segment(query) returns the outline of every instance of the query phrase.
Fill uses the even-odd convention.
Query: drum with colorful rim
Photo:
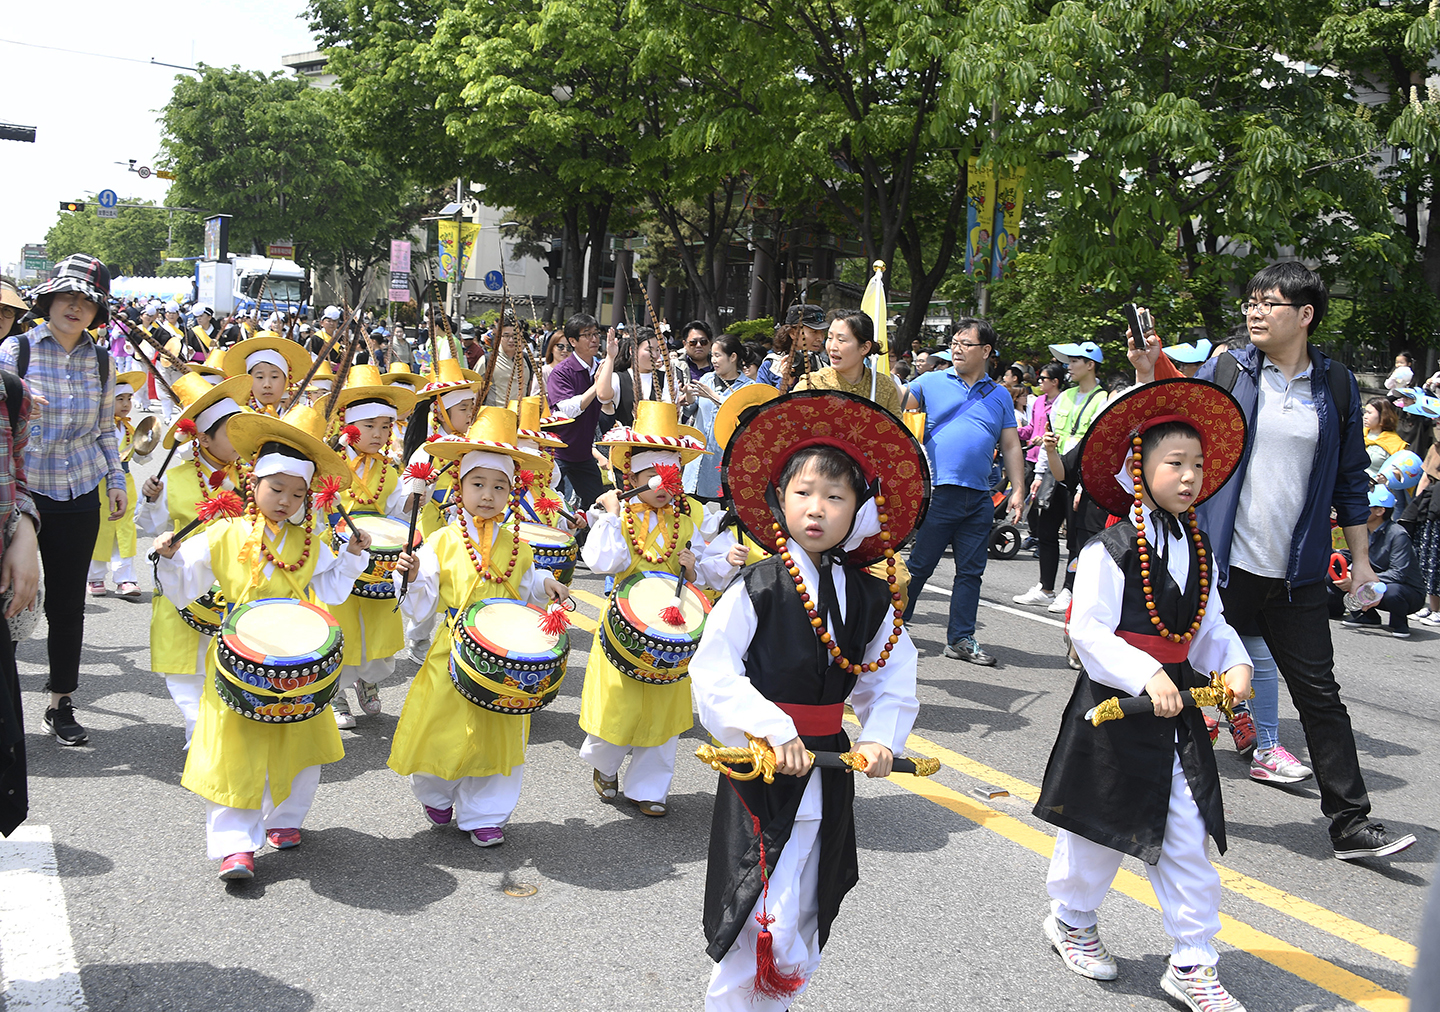
[[[355,525],[370,535],[372,542],[369,550],[370,562],[366,569],[356,580],[351,595],[368,598],[391,598],[395,596],[394,570],[405,543],[409,527],[408,523],[377,512],[351,510],[349,514]],[[332,519],[332,544],[337,554],[343,550],[349,539],[348,526],[338,514]],[[417,528],[415,545],[420,543],[420,534]]]
[[[203,635],[214,636],[220,631],[225,615],[226,601],[217,583],[206,593],[186,607],[177,610],[184,623]]]
[[[647,571],[634,573],[617,586],[602,615],[602,643],[606,658],[627,676],[652,684],[668,684],[687,677],[689,661],[697,650],[711,604],[694,584],[685,584],[679,601],[685,624],[678,627],[665,623],[659,615],[674,597],[677,577],[665,571]]]
[[[458,692],[473,704],[499,713],[521,715],[535,713],[553,701],[565,676],[569,650],[569,635],[546,633],[540,626],[543,610],[508,598],[488,598],[474,603],[452,619],[452,647],[448,671]]]
[[[549,570],[557,581],[568,585],[572,582],[578,551],[576,538],[560,529],[528,521],[522,521],[518,524],[520,539],[531,547],[534,558],[535,567]]]
[[[291,723],[306,720],[323,711],[336,692],[343,651],[343,635],[337,619],[319,606],[286,598],[267,598],[234,607],[226,618],[217,641],[216,689],[222,702],[237,713],[252,720],[271,723]]]

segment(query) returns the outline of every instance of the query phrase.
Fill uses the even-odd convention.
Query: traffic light
[[[83,202],[77,202],[73,201],[67,202],[63,201],[58,205],[61,212],[77,212],[84,211],[86,204]]]

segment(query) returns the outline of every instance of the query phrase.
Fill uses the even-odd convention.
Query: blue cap
[[[1049,352],[1058,359],[1065,360],[1075,358],[1085,358],[1100,364],[1104,360],[1103,352],[1095,342],[1087,341],[1076,344],[1049,344]]]
[[[1418,455],[1407,449],[1402,449],[1389,456],[1380,466],[1380,473],[1385,476],[1391,488],[1409,489],[1417,486],[1422,470],[1422,461]]]
[[[1401,409],[1405,412],[1433,419],[1440,418],[1440,399],[1421,394],[1414,404],[1408,405]]]
[[[952,362],[953,360],[951,352],[947,350],[944,350],[931,353],[928,357],[943,360],[947,362]]]
[[[1382,485],[1372,487],[1368,495],[1369,506],[1376,507],[1392,508],[1397,505],[1397,501],[1393,493],[1386,487]]]
[[[1182,364],[1199,364],[1208,360],[1213,346],[1209,340],[1203,338],[1193,344],[1179,344],[1162,350],[1174,362]]]

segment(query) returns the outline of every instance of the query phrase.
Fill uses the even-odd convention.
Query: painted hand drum
[[[661,611],[672,602],[677,577],[664,571],[641,571],[627,578],[618,585],[602,616],[602,643],[607,659],[625,674],[644,682],[666,684],[686,678],[689,662],[698,647],[711,605],[701,591],[692,584],[685,584],[679,603],[684,619],[683,626],[671,626],[660,618]]]
[[[472,604],[453,620],[449,673],[458,692],[475,705],[500,713],[522,715],[536,712],[552,702],[566,674],[569,646],[568,634],[548,634],[540,628],[543,610],[508,598],[488,598]]]
[[[572,582],[578,551],[576,539],[571,535],[559,529],[538,523],[521,521],[519,527],[520,539],[531,547],[535,567],[550,570],[558,582],[568,585]]]
[[[291,723],[306,720],[323,711],[336,692],[343,651],[343,635],[338,621],[320,607],[286,598],[268,598],[235,607],[226,619],[217,642],[217,669],[215,684],[221,700],[234,711],[252,720],[274,723]]]
[[[214,636],[220,632],[224,617],[226,602],[217,583],[206,593],[185,608],[177,610],[183,622],[203,635]]]
[[[405,544],[409,523],[376,512],[366,511],[350,511],[350,515],[357,527],[371,536],[372,543],[369,549],[370,562],[366,569],[356,580],[351,595],[369,598],[391,598],[395,597],[394,569]],[[338,555],[349,541],[348,529],[343,519],[337,517],[332,527],[334,549]],[[420,535],[417,529],[415,545],[419,545]]]

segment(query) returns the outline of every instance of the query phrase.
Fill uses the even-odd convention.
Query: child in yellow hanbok
[[[271,702],[236,685],[239,675],[219,670],[218,641],[225,638],[233,651],[254,643],[255,669],[278,667],[278,655],[295,652],[301,639],[312,642],[335,621],[321,609],[306,605],[341,603],[368,562],[369,537],[357,531],[339,557],[315,535],[311,494],[318,480],[346,486],[352,474],[339,455],[324,443],[325,420],[315,409],[300,405],[282,418],[246,413],[231,419],[227,433],[240,455],[253,461],[246,516],[218,521],[177,545],[169,532],[156,539],[158,583],[174,606],[183,607],[217,583],[227,602],[227,622],[209,651],[199,717],[181,784],[207,800],[207,851],[211,860],[221,860],[221,879],[248,879],[254,876],[254,855],[267,840],[278,851],[300,844],[300,828],[318,787],[321,765],[344,757],[338,727],[323,701],[339,674],[331,665],[336,636],[318,637],[329,649],[312,667],[292,672],[315,680],[301,687],[271,686]],[[259,619],[247,628],[230,619],[243,607]],[[291,624],[266,621],[265,609],[287,616]]]
[[[100,511],[100,525],[93,551],[88,577],[90,596],[103,596],[106,592],[107,570],[115,582],[118,596],[128,601],[139,601],[140,590],[135,580],[135,558],[137,551],[135,516],[135,482],[130,470],[130,459],[134,445],[135,426],[128,420],[134,393],[143,387],[149,376],[145,371],[132,371],[117,374],[115,379],[114,418],[118,450],[125,477],[127,510],[117,520],[109,520],[109,504],[102,504]]]
[[[408,780],[432,824],[447,825],[454,819],[478,847],[491,847],[504,843],[504,828],[519,800],[530,716],[495,712],[466,700],[452,683],[449,668],[454,627],[471,604],[486,598],[507,598],[535,605],[568,597],[568,591],[545,570],[534,568],[532,552],[502,519],[513,495],[516,470],[537,468],[541,460],[516,446],[516,415],[505,408],[484,407],[464,440],[431,443],[425,448],[439,460],[456,462],[460,510],[455,520],[431,534],[414,554],[402,553],[396,570],[411,573],[411,582],[401,605],[407,617],[417,620],[439,614],[446,616],[408,693],[394,739],[388,766]]]
[[[545,431],[573,421],[563,416],[544,417],[543,397],[535,395],[511,403],[518,409],[519,427],[517,434],[518,445],[540,457],[544,461],[537,471],[535,486],[524,490],[517,498],[522,520],[546,525],[571,534],[583,524],[583,513],[570,514],[576,518],[574,523],[561,512],[564,508],[564,496],[553,486],[555,463],[549,451],[565,445],[563,441]]]
[[[478,383],[467,378],[454,358],[441,358],[431,379],[421,390],[406,431],[404,450],[407,464],[429,459],[422,445],[432,439],[449,437],[463,438],[476,416]],[[423,506],[418,527],[426,536],[446,524],[445,510],[453,508],[453,474],[447,473],[431,488],[430,499]],[[441,342],[441,352],[449,347],[448,342]]]
[[[197,374],[181,375],[173,386],[182,411],[163,438],[160,446],[168,451],[178,443],[188,443],[177,453],[174,465],[143,483],[136,513],[136,526],[141,534],[153,538],[168,530],[179,530],[197,518],[197,504],[224,489],[244,495],[243,470],[228,436],[228,421],[243,411],[239,403],[249,394],[249,377],[239,377],[211,386],[208,377]],[[181,712],[185,726],[185,748],[189,746],[198,715],[211,634],[196,628],[208,617],[203,607],[198,614],[176,607],[158,590],[152,596],[150,631],[151,667],[166,680],[167,690]]]
[[[589,655],[582,695],[580,725],[588,733],[579,755],[594,767],[593,785],[603,801],[619,797],[619,768],[630,757],[623,794],[646,815],[665,816],[679,735],[693,725],[689,679],[657,684],[629,676],[609,661],[602,638],[606,635],[603,616]],[[643,569],[679,574],[702,587],[723,588],[736,570],[723,553],[709,552],[685,509],[686,504],[661,486],[640,492],[637,499],[622,504],[616,490],[607,491],[589,512],[590,532],[581,556],[594,573],[615,575],[615,595],[619,595],[624,580]],[[680,432],[676,407],[663,401],[637,402],[635,427],[615,429],[596,445],[608,447],[616,475],[627,475],[631,487],[645,487],[661,468],[677,467],[704,452],[703,444]],[[613,594],[606,608],[616,607]]]
[[[416,396],[399,387],[383,384],[375,365],[352,366],[337,402],[343,414],[342,442],[353,479],[339,499],[351,513],[380,514],[394,521],[388,527],[403,525],[405,496],[399,469],[388,455],[397,413],[411,411]],[[341,729],[357,726],[344,691],[353,686],[361,712],[374,716],[382,710],[378,685],[394,673],[396,654],[405,647],[403,619],[395,607],[393,590],[388,596],[353,593],[330,611],[340,620],[345,639],[340,688],[331,702]]]
[[[275,416],[291,385],[300,381],[310,369],[312,358],[300,344],[275,334],[263,334],[237,343],[226,352],[223,361],[226,374],[231,377],[247,375],[252,379],[252,389],[246,405],[251,411]]]

